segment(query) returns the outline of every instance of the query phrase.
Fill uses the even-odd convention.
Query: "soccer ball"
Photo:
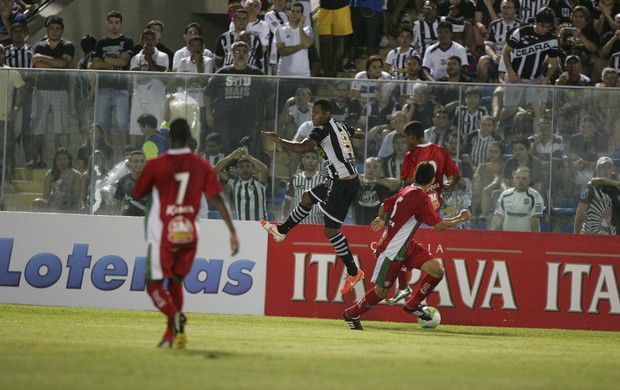
[[[429,321],[418,318],[418,323],[422,328],[426,329],[430,329],[435,328],[440,324],[441,320],[441,316],[439,311],[435,308],[431,306],[427,306],[421,309],[433,318]]]

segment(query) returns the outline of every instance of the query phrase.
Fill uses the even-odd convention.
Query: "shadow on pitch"
[[[424,334],[432,337],[433,335],[450,336],[463,336],[461,335],[473,336],[490,337],[497,336],[502,337],[515,335],[515,333],[509,330],[485,331],[462,329],[454,328],[452,325],[451,328],[443,328],[440,326],[434,329],[424,329],[415,324],[407,325],[403,325],[402,328],[386,327],[381,326],[380,323],[374,323],[366,327],[365,325],[365,329],[370,331],[374,330],[383,331],[396,334]]]
[[[236,353],[232,353],[229,351],[222,351],[204,350],[187,348],[189,349],[177,350],[178,353],[185,355],[198,357],[202,357],[208,360],[226,359],[231,358],[235,358],[240,355]]]

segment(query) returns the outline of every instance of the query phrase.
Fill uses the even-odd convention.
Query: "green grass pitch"
[[[159,312],[13,305],[0,305],[0,389],[344,389],[617,389],[620,382],[620,332],[604,332],[453,326],[441,325],[435,330],[424,330],[414,323],[394,323],[363,321],[365,331],[351,331],[342,320],[194,314],[189,313],[187,331],[189,343],[187,350],[164,350],[155,348],[163,332],[164,318]]]

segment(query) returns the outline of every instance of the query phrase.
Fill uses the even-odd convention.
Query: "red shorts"
[[[196,245],[190,243],[190,245],[167,247],[162,246],[154,249],[152,245],[149,245],[147,258],[146,277],[147,280],[159,280],[171,278],[174,276],[183,277],[190,271],[196,254]]]
[[[423,264],[433,259],[435,257],[419,243],[412,240],[410,242],[404,257],[402,261],[394,261],[380,254],[379,255],[373,274],[371,281],[375,284],[382,287],[389,287],[393,285],[402,267],[407,270],[420,269]]]

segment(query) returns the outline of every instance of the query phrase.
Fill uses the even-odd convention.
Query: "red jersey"
[[[383,201],[383,205],[386,212],[391,212],[390,221],[377,247],[377,254],[383,254],[388,258],[392,260],[398,261],[402,260],[415,232],[420,224],[424,223],[430,226],[434,226],[442,220],[433,206],[430,198],[423,190],[418,187],[411,185],[403,188],[395,195]]]
[[[401,170],[401,179],[403,180],[409,177],[414,179],[417,166],[422,162],[430,162],[435,168],[435,182],[430,189],[437,191],[440,197],[444,186],[443,176],[451,177],[460,172],[459,168],[453,160],[446,148],[436,144],[430,143],[426,143],[417,146],[413,149],[406,152]]]
[[[133,188],[134,197],[141,198],[149,195],[146,208],[146,237],[148,242],[159,245],[163,248],[170,248],[181,245],[196,245],[198,237],[195,225],[195,218],[200,208],[202,193],[211,198],[223,190],[214,170],[207,160],[191,152],[189,148],[171,149],[147,162],[140,177]]]

